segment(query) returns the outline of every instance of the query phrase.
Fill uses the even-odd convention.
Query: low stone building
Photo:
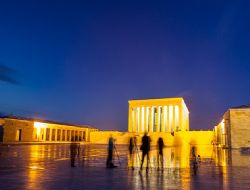
[[[250,105],[245,105],[237,107],[233,107],[229,109],[224,113],[222,121],[216,126],[214,128],[215,139],[215,143],[219,146],[226,148],[235,148],[250,147]]]
[[[36,142],[39,143],[43,142],[54,143],[59,143],[75,141],[82,141],[89,142],[90,132],[98,130],[85,125],[82,126],[78,125],[74,125],[62,123],[58,123],[49,121],[29,119],[25,118],[15,117],[2,117],[0,120],[0,129],[2,136],[1,138],[3,143],[32,143]]]

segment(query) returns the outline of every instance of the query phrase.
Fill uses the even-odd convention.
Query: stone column
[[[135,132],[135,108],[133,107],[130,108],[129,123],[130,121],[129,126],[129,132]]]
[[[58,142],[59,140],[60,142],[60,136],[61,130],[59,129],[57,129],[57,138],[56,136]],[[58,137],[59,135],[59,139]]]
[[[64,129],[60,129],[62,130],[61,137],[61,141],[64,141],[64,136],[65,130]]]
[[[161,116],[160,110],[160,106],[158,106],[157,109],[157,116],[156,120],[157,118],[157,122],[156,131],[159,132],[160,132],[160,114]]]
[[[136,125],[136,132],[141,132],[140,127],[140,107],[137,107],[136,110],[136,122],[137,120]]]
[[[53,129],[49,128],[49,140],[51,143],[52,139],[52,130]]]
[[[65,139],[63,140],[67,141],[68,134],[67,133],[67,127],[65,130]]]
[[[78,131],[74,130],[74,140],[77,141],[77,132]]]
[[[128,120],[128,132],[133,132],[133,123],[132,119],[133,121],[132,110],[133,109],[130,105],[129,108],[129,110],[128,117],[129,115]]]
[[[149,107],[145,107],[145,114],[144,119],[145,127],[144,127],[146,132],[149,132],[148,119]]]
[[[71,135],[73,139],[74,141],[75,139],[75,131],[73,129]]]
[[[144,126],[144,114],[145,110],[144,107],[141,107],[140,110],[140,122],[141,122],[140,126],[141,132],[145,133],[144,132],[144,129],[145,131]]]
[[[183,120],[183,112],[181,104],[179,107],[179,127],[181,131],[184,131],[185,129],[184,130],[182,122]]]
[[[168,115],[169,124],[168,122],[169,127],[169,131],[172,132],[173,129],[172,128],[173,112],[172,106],[168,106],[168,112],[169,110]]]
[[[60,139],[58,140],[62,141],[62,128],[60,131]]]
[[[44,128],[44,134],[43,138],[44,136],[43,141],[46,141],[46,132],[47,128]]]
[[[72,139],[72,134],[71,130],[68,130],[69,136],[69,141],[73,140]]]
[[[143,132],[142,123],[143,123],[142,120],[142,107],[139,107],[139,132]]]
[[[177,104],[175,107],[175,126],[176,130],[181,130],[179,124],[179,107]]]
[[[153,125],[155,124],[154,111],[155,108],[152,106],[151,109],[151,115],[150,113],[151,117],[151,128],[152,132],[156,132],[154,129],[155,126]]]
[[[148,107],[148,131],[151,132],[152,132],[152,124],[151,120],[152,116],[151,117],[152,110],[151,112],[151,107]]]
[[[80,136],[82,142],[83,140],[83,131],[80,131]]]
[[[60,141],[60,138],[59,139],[58,136],[60,137],[60,136],[61,130],[59,129],[57,129],[57,135],[56,139],[57,137],[57,141]]]
[[[173,131],[176,131],[176,119],[175,116],[176,118],[175,114],[176,116],[175,111],[175,104],[173,107]]]
[[[169,132],[168,125],[168,106],[165,106],[165,132]]]
[[[75,134],[73,130],[71,130],[71,140],[75,140],[74,139]]]
[[[138,132],[137,127],[138,123],[137,118],[137,107],[134,107],[134,128],[133,132]]]
[[[164,132],[165,132],[165,106],[162,106],[162,110],[161,119],[161,131]]]
[[[55,129],[55,141],[57,141],[57,130],[59,129]]]

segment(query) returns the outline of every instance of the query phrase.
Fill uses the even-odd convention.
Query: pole
[[[116,153],[119,163],[120,167],[121,165],[120,159],[115,145],[115,144],[114,145],[115,153]]]

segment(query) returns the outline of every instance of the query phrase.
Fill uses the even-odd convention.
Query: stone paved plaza
[[[249,155],[243,155],[236,153],[231,157],[226,157],[222,158],[224,154],[213,155],[209,158],[202,157],[196,175],[189,166],[185,165],[185,159],[181,158],[182,154],[170,155],[170,157],[174,157],[173,162],[162,170],[158,170],[154,163],[153,157],[156,151],[152,150],[152,156],[151,163],[148,173],[144,170],[140,173],[138,167],[133,170],[128,167],[127,150],[127,146],[118,146],[115,156],[115,164],[120,166],[114,169],[105,169],[106,155],[106,145],[81,145],[81,156],[77,159],[75,168],[70,168],[70,162],[69,145],[21,145],[17,146],[0,146],[1,153],[0,156],[0,190],[20,189],[29,190],[42,190],[46,189],[57,190],[81,190],[86,189],[95,190],[116,189],[120,190],[131,189],[206,189],[250,189],[250,164]],[[221,157],[217,163],[212,158],[217,158]],[[164,162],[168,162],[168,157],[165,157]],[[223,160],[229,163],[228,165],[223,164]],[[119,165],[117,154],[118,154],[121,164]],[[134,165],[138,166],[138,158]],[[234,161],[236,158],[240,162]]]

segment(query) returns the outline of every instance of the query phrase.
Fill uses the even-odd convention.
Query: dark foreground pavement
[[[133,170],[127,168],[127,147],[121,146],[117,148],[121,166],[119,166],[118,157],[115,157],[115,164],[120,167],[112,169],[105,169],[106,153],[106,146],[98,145],[88,145],[82,146],[82,152],[80,156],[76,161],[76,167],[70,168],[69,145],[25,145],[21,146],[13,146],[9,147],[5,146],[0,147],[1,152],[0,157],[0,189],[3,190],[29,190],[44,190],[48,189],[55,190],[84,190],[100,190],[117,189],[119,190],[132,189],[207,189],[211,190],[220,189],[250,189],[250,169],[248,166],[244,167],[238,166],[216,166],[209,160],[204,161],[200,164],[196,174],[192,170],[192,168],[188,167],[181,168],[177,167],[179,162],[178,157],[174,160],[175,164],[171,167],[165,168],[163,171],[151,166],[147,173],[144,169],[141,173],[137,167]]]

